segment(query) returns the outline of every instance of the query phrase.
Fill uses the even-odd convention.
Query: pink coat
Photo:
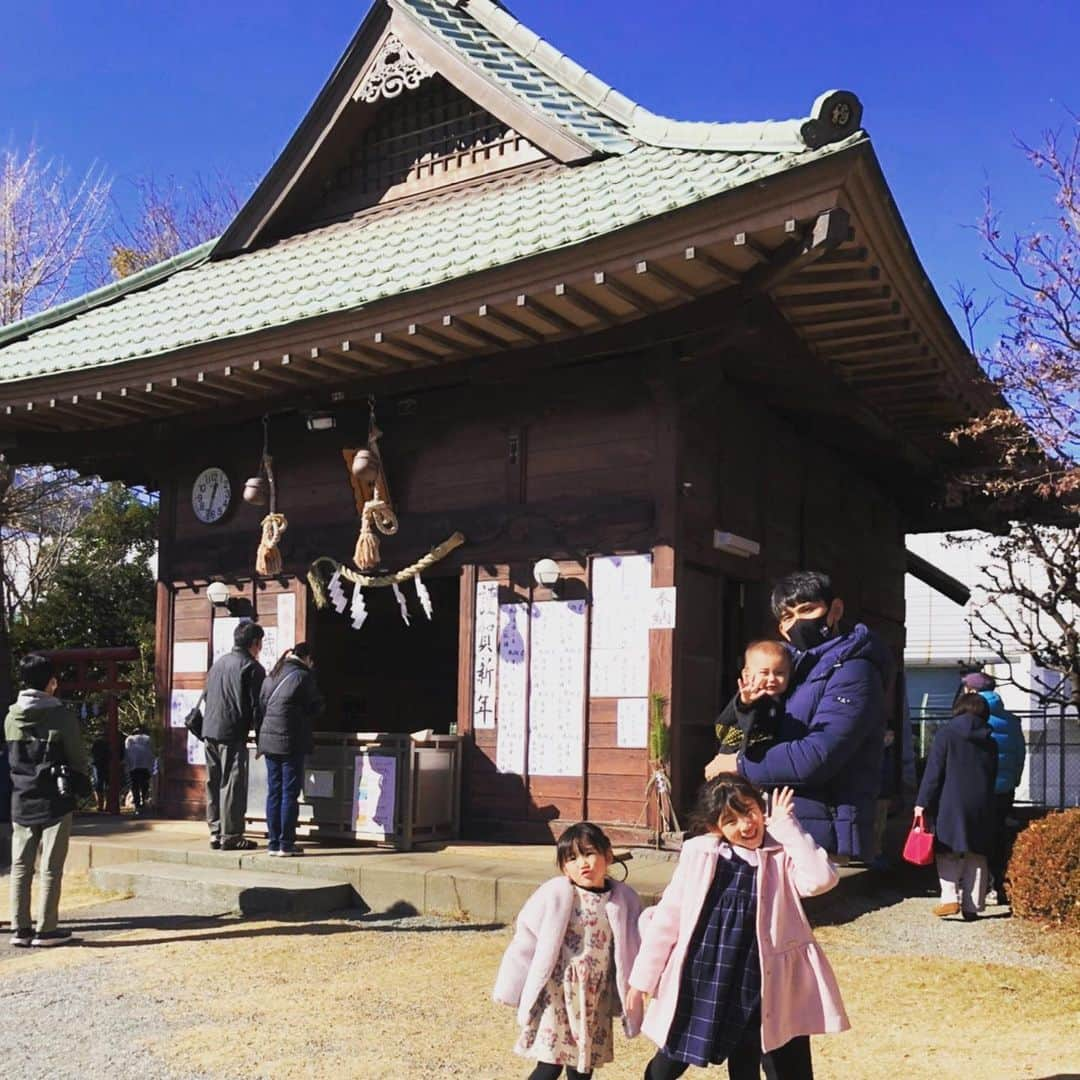
[[[834,974],[814,938],[798,897],[826,892],[836,884],[837,874],[825,854],[792,817],[771,824],[759,853],[757,929],[761,974],[762,1051],[777,1049],[796,1036],[844,1031],[849,1025]],[[630,985],[652,996],[641,1030],[660,1047],[665,1044],[675,1012],[684,960],[720,857],[737,858],[718,834],[695,837],[684,844],[675,873],[657,905],[642,916],[642,946],[630,975]]]
[[[535,1002],[554,971],[572,912],[574,887],[567,877],[559,876],[548,881],[538,888],[519,912],[514,936],[501,962],[493,994],[494,1001],[516,1007],[519,1024],[525,1025]],[[629,982],[629,974],[640,945],[638,923],[641,912],[640,900],[633,889],[614,881],[605,906],[614,941],[615,981],[622,1006],[624,1031],[631,1037],[637,1034],[640,1026],[640,1015],[630,1017],[625,1005]]]

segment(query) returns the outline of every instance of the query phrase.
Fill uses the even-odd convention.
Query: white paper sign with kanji
[[[205,756],[205,747],[203,742],[195,737],[190,731],[187,731],[187,763],[190,765],[205,765],[206,761]]]
[[[276,605],[278,646],[281,653],[293,648],[296,643],[296,595],[290,592],[277,595]]]
[[[590,645],[590,697],[645,697],[648,691],[649,651],[648,625],[652,568],[652,556],[644,555],[598,557],[592,560],[592,633]]]
[[[207,643],[204,641],[175,642],[173,650],[173,674],[186,673],[200,674],[206,672],[208,668]]]
[[[212,659],[215,663],[219,658],[232,650],[234,646],[234,632],[240,621],[239,617],[215,616],[213,622]]]
[[[529,604],[502,604],[499,609],[498,661],[496,707],[498,730],[496,752],[496,764],[499,772],[523,775],[525,768],[525,733],[526,727],[528,674],[526,638],[529,620]]]
[[[494,728],[496,724],[497,646],[499,623],[498,582],[484,581],[477,583],[476,598],[473,684],[473,729]]]
[[[532,604],[530,615],[530,664],[528,762],[530,775],[580,777],[583,773],[583,733],[585,702],[585,639],[587,612],[585,601],[555,601]]]
[[[652,587],[651,592],[648,624],[650,629],[666,630],[675,628],[676,622],[676,587]]]
[[[184,728],[186,717],[198,702],[202,695],[203,691],[195,689],[171,689],[169,700],[169,728]]]
[[[631,698],[629,699],[620,699],[617,704],[617,746],[621,748],[646,748],[648,738],[648,698]]]

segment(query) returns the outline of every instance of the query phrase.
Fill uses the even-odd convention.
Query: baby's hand
[[[747,675],[744,671],[737,679],[739,701],[744,705],[750,705],[766,695],[764,680],[760,675]]]
[[[794,818],[794,793],[792,787],[785,787],[773,792],[769,822],[773,822]]]

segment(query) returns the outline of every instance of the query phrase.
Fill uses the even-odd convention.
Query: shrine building
[[[324,734],[454,732],[461,738],[460,821],[463,836],[535,841],[587,817],[626,841],[652,836],[650,727],[665,725],[675,810],[685,810],[714,751],[714,715],[732,691],[746,640],[776,631],[766,607],[771,580],[798,567],[832,572],[851,614],[875,628],[900,659],[904,640],[905,533],[973,524],[944,497],[950,475],[980,462],[947,439],[949,429],[999,402],[927,279],[879,166],[855,93],[809,86],[789,121],[690,123],[652,114],[537,36],[494,0],[377,0],[283,152],[221,238],[0,331],[0,447],[10,462],[62,465],[160,492],[156,675],[165,732],[162,789],[167,814],[194,818],[203,811],[203,772],[168,704],[198,690],[239,617],[254,616],[267,630],[266,661],[297,640],[311,641],[328,706]]]

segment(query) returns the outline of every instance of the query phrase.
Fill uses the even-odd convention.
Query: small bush
[[[1006,873],[1008,892],[1014,913],[1018,916],[1048,920],[1080,930],[1080,808],[1056,813],[1034,822],[1017,837]]]

